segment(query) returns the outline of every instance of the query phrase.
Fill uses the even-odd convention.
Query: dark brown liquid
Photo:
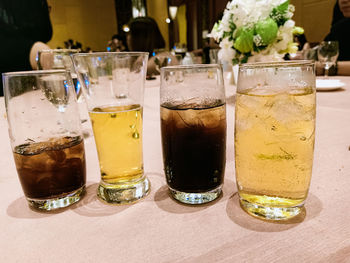
[[[223,183],[226,158],[226,117],[225,104],[222,104],[204,108],[185,107],[187,106],[175,107],[167,105],[162,105],[161,110],[161,124],[164,168],[168,185],[172,188],[179,191],[190,193],[196,193],[209,191],[214,189]]]
[[[65,138],[54,139],[46,142],[32,143],[16,146],[14,152],[14,157],[17,170],[22,187],[26,197],[44,199],[58,197],[66,193],[74,191],[85,185],[86,179],[86,170],[84,146],[83,140],[79,137],[63,137]]]

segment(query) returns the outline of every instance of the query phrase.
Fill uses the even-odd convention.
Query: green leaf
[[[237,33],[236,36],[236,38],[234,44],[234,48],[238,50],[239,52],[243,53],[247,53],[253,50],[254,43],[253,40],[253,30],[248,28],[240,28]]]
[[[285,16],[288,10],[289,4],[289,0],[287,0],[278,6],[274,8],[273,9],[270,15],[270,16],[277,24],[279,26],[283,25],[287,20],[287,19]]]
[[[248,57],[249,59],[250,53],[249,55],[245,54],[243,58],[241,59],[241,63],[247,63],[248,61]]]
[[[232,60],[232,64],[234,65],[239,64],[239,59],[235,58],[233,59]]]
[[[285,13],[288,9],[289,4],[289,0],[286,1],[278,6],[276,7],[277,11],[281,13]]]

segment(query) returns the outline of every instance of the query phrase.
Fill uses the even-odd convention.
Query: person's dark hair
[[[128,51],[128,48],[125,35],[118,34],[114,34],[111,39],[112,40],[116,39],[120,41],[121,41],[125,48],[125,51]]]
[[[337,0],[334,6],[333,11],[332,25],[336,24],[336,23],[345,18],[343,14],[340,9],[339,5],[338,0]]]
[[[133,51],[143,51],[151,53],[156,49],[160,49],[165,48],[165,42],[163,37],[156,22],[153,18],[149,17],[138,17],[133,19],[129,23],[129,30],[130,28],[129,34],[130,40],[129,45],[129,49]]]
[[[295,35],[296,40],[297,39],[298,45],[298,49],[300,52],[303,48],[305,44],[306,42],[307,44],[307,40],[305,34],[298,34],[300,35]]]

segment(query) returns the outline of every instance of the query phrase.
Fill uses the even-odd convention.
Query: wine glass
[[[37,55],[36,62],[37,60],[37,66],[39,70],[58,69],[64,69],[69,71],[74,84],[74,86],[78,103],[80,118],[83,125],[83,133],[85,137],[89,136],[92,132],[91,133],[91,128],[88,121],[89,116],[86,108],[86,104],[83,96],[80,95],[82,94],[81,83],[77,80],[77,76],[71,57],[71,55],[79,53],[79,49],[49,49],[47,50],[40,50]],[[86,124],[89,127],[85,127]]]
[[[70,55],[80,52],[76,49],[49,49],[47,50],[40,50],[37,55],[36,62],[37,60],[37,66],[39,70],[58,69],[65,69],[70,71],[74,84],[75,90],[77,95],[77,99],[80,103],[81,91],[81,84],[77,81],[77,77],[70,56]]]
[[[320,43],[320,44],[317,51],[318,57],[318,59],[324,67],[325,71],[324,72],[324,77],[327,78],[328,76],[328,72],[331,66],[335,65],[336,62],[339,54],[339,45],[337,41],[324,41]]]
[[[162,67],[180,65],[181,63],[182,57],[179,55],[173,55],[169,53],[165,52],[164,52],[156,55],[155,55],[154,59],[155,67],[158,73],[160,73],[160,70]]]

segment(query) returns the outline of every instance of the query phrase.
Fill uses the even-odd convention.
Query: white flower
[[[288,44],[291,42],[293,42],[293,30],[295,23],[293,20],[288,20],[284,25],[279,28],[277,35],[277,40],[278,40],[273,46],[276,50],[281,51],[287,50],[288,48]]]
[[[215,39],[216,40],[217,40],[221,39],[224,31],[220,30],[219,29],[219,24],[217,23],[216,22],[211,32],[209,32],[211,33],[207,35],[207,37],[211,37]]]
[[[283,26],[282,27],[286,28],[290,29],[289,28],[293,29],[295,25],[295,22],[292,20],[287,20]]]
[[[291,18],[294,12],[294,6],[289,4],[289,0],[234,0],[228,2],[222,18],[213,28],[209,36],[220,42],[221,49],[219,53],[219,59],[229,61],[239,62],[243,63],[247,61],[260,61],[268,59],[275,60],[281,60],[286,52],[291,49],[293,41],[293,30],[295,27],[295,23]],[[265,39],[267,35],[270,40],[267,42],[262,41],[262,36],[260,31],[255,31],[256,23],[260,29],[263,22],[268,20],[267,26]],[[276,36],[276,25],[278,29]],[[249,48],[241,48],[244,47],[251,47]]]
[[[219,45],[221,49],[220,49],[218,54],[218,58],[220,61],[224,61],[231,62],[234,57],[235,57],[236,53],[236,51],[231,47],[233,47],[233,43],[226,38],[224,38],[223,41],[221,41]]]

